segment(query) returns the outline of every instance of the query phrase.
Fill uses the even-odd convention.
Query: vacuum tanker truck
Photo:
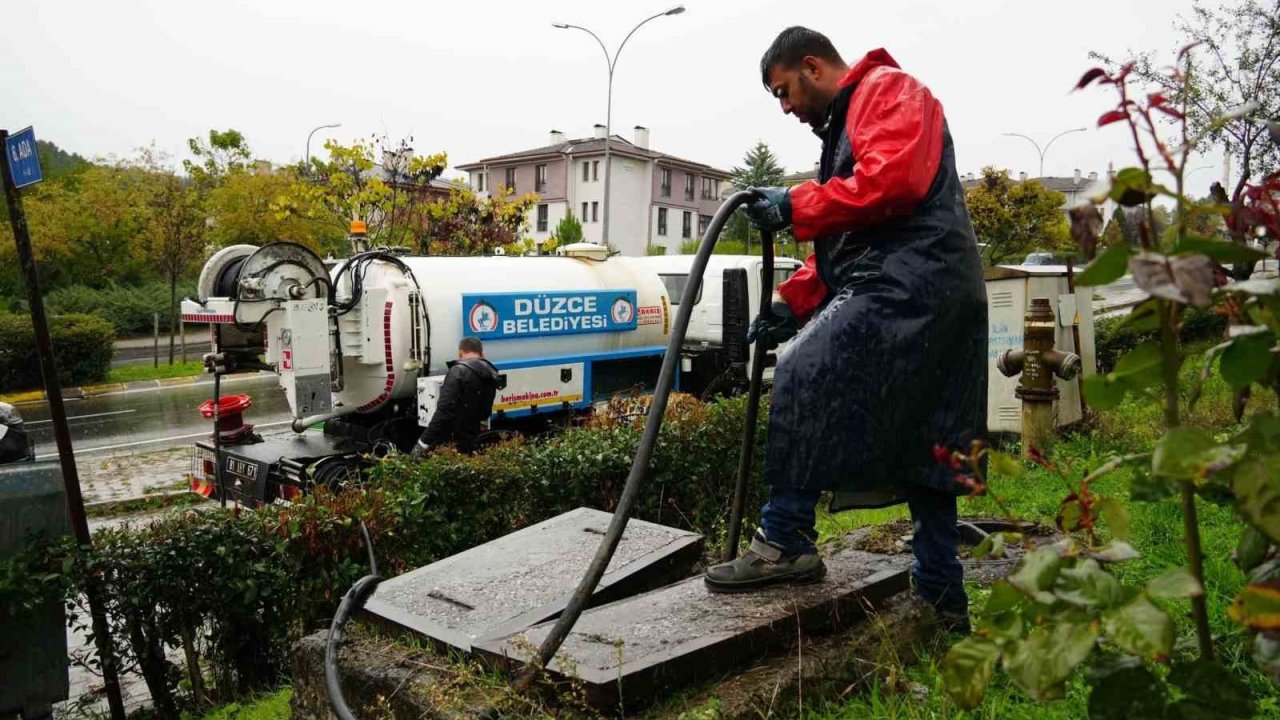
[[[640,258],[610,257],[600,245],[569,246],[560,256],[423,257],[384,248],[360,253],[339,261],[324,261],[304,246],[280,241],[260,247],[239,244],[219,250],[203,266],[195,297],[182,302],[183,321],[210,324],[213,350],[208,359],[216,375],[248,370],[274,371],[293,415],[292,433],[261,438],[241,420],[248,398],[232,395],[202,408],[207,416],[217,415],[217,432],[197,445],[191,488],[207,496],[225,490],[227,498],[250,506],[294,498],[312,484],[339,485],[355,477],[370,460],[394,449],[407,451],[430,420],[444,379],[462,336],[478,336],[501,375],[490,424],[493,429],[520,428],[589,407],[617,393],[651,387],[656,380],[674,316],[667,284],[678,265],[657,270]],[[710,382],[745,376],[748,347],[740,337],[752,317],[750,287],[761,280],[729,262],[709,301],[719,302],[706,333],[732,338],[728,343],[705,342],[686,348],[681,361],[691,382],[682,389],[700,393]]]

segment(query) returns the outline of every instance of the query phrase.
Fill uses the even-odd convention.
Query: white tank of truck
[[[358,254],[327,268],[311,251],[292,243],[277,243],[259,248],[238,245],[219,252],[204,267],[196,300],[183,302],[184,320],[214,323],[215,350],[230,353],[232,366],[254,367],[257,357],[278,373],[296,419],[295,428],[339,417],[380,414],[396,401],[410,399],[420,425],[429,422],[441,382],[463,336],[482,339],[486,355],[503,373],[494,414],[506,417],[589,406],[594,400],[632,386],[654,382],[670,329],[670,305],[662,279],[631,258],[594,259],[574,253],[559,257],[421,257],[380,250]]]
[[[633,357],[662,355],[668,334],[670,308],[662,281],[630,258],[615,257],[602,261],[571,257],[401,257],[398,262],[374,259],[363,270],[363,294],[357,311],[337,315],[343,357],[359,359],[344,362],[342,387],[333,394],[336,404],[364,406],[415,393],[418,378],[443,377],[462,337],[475,336],[483,341],[486,357],[507,374],[508,388],[500,389],[497,410],[510,414],[555,402],[586,405],[595,393],[581,384],[592,379],[587,365]],[[333,271],[337,307],[350,301],[356,271],[340,266]],[[575,369],[578,377],[562,383],[516,382],[516,376],[572,376]],[[556,392],[556,384],[572,386],[569,392]]]

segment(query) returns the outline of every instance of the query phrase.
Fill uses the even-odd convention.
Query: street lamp
[[[314,133],[322,129],[336,128],[341,127],[341,123],[337,123],[333,124],[327,124],[316,127],[309,133],[307,141],[306,150],[304,157],[304,165],[309,165],[309,149],[311,140]]]
[[[647,18],[633,27],[611,57],[607,48],[599,36],[585,27],[564,23],[552,23],[553,27],[559,29],[576,29],[584,31],[593,37],[600,46],[606,58],[608,73],[608,86],[605,141],[604,147],[606,170],[604,192],[604,223],[602,233],[602,244],[607,246],[609,242],[610,193],[611,183],[611,120],[612,84],[618,58],[627,41],[640,27],[653,20],[665,16],[673,16],[683,13],[686,8],[682,5],[681,4]]]
[[[1084,131],[1087,129],[1082,127],[1068,130],[1062,132],[1050,139],[1042,150],[1038,143],[1029,136],[1018,133],[1001,133],[1006,136],[1020,137],[1027,140],[1033,144],[1038,152],[1040,160],[1039,173],[1040,178],[1044,178],[1044,159],[1045,155],[1054,141],[1063,136],[1071,133]]]

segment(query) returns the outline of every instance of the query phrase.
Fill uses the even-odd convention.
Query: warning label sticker
[[[637,323],[640,325],[645,325],[662,324],[663,316],[662,306],[641,306],[637,308]]]

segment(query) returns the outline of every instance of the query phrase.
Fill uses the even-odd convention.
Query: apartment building
[[[610,244],[624,255],[644,256],[649,246],[663,247],[668,254],[678,253],[682,243],[701,237],[729,185],[730,173],[713,167],[651,150],[649,129],[637,125],[631,141],[615,134],[610,140],[611,181]],[[605,127],[597,124],[591,137],[572,139],[553,129],[547,146],[494,156],[456,167],[467,173],[472,190],[485,197],[503,186],[518,195],[534,192],[540,200],[530,211],[529,234],[539,243],[549,238],[562,218],[571,212],[582,222],[585,241],[599,243],[603,242],[605,159]]]

